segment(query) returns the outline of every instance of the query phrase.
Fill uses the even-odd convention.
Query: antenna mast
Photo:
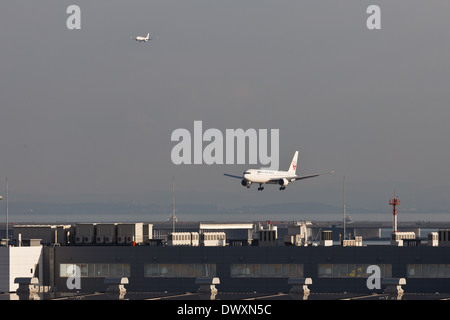
[[[8,217],[8,180],[6,177],[6,245],[8,248],[9,242],[9,235],[8,222],[9,224]]]
[[[400,205],[400,200],[396,194],[395,189],[394,190],[394,198],[389,200],[389,204],[393,206],[393,232],[396,233],[397,231],[397,211],[396,206],[399,205]]]

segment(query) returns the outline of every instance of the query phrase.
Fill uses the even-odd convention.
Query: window
[[[79,265],[81,273],[81,277],[87,277],[88,275],[88,265],[86,264],[81,264]]]
[[[332,264],[319,264],[318,269],[318,277],[321,278],[332,277],[333,273],[332,272]]]
[[[95,269],[97,278],[98,277],[106,277],[108,276],[109,268],[108,264],[95,264]]]
[[[173,264],[161,264],[159,267],[159,276],[162,277],[173,277],[174,273],[173,266]]]
[[[346,278],[348,277],[348,273],[347,271],[348,265],[346,264],[337,264],[333,265],[333,277],[336,278]]]

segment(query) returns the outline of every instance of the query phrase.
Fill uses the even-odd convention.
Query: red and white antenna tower
[[[394,233],[397,232],[397,210],[396,206],[399,205],[400,205],[400,201],[396,195],[394,189],[394,198],[389,200],[389,204],[393,206],[393,231]]]

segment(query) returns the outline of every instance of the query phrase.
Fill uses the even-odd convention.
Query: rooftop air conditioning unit
[[[125,243],[125,237],[126,236],[120,235],[118,236],[117,237],[117,243],[121,244]]]
[[[112,244],[114,241],[114,237],[112,236],[105,236],[104,242],[108,244]]]
[[[83,237],[79,235],[77,235],[74,240],[76,244],[81,244],[83,241]]]
[[[321,232],[321,238],[320,242],[321,246],[333,246],[332,231],[330,230],[325,230]]]

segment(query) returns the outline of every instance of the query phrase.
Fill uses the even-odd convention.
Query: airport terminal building
[[[129,278],[128,291],[185,292],[198,290],[194,280],[201,277],[218,277],[220,281],[219,290],[230,292],[289,292],[288,278],[312,278],[310,289],[316,292],[368,292],[366,270],[369,265],[378,265],[382,272],[381,276],[388,278],[406,278],[407,282],[405,289],[409,292],[450,292],[450,247],[394,247],[390,246],[346,247],[339,246],[325,247],[259,247],[255,246],[237,247],[157,247],[145,246],[127,247],[123,246],[99,247],[64,246],[66,247],[43,247],[44,261],[48,266],[45,270],[43,279],[44,283],[63,291],[67,288],[66,284],[68,276],[65,272],[68,266],[73,264],[81,268],[81,290],[89,292],[105,291],[104,277],[125,277]]]
[[[26,274],[15,274],[16,278],[33,275],[39,279],[39,285],[54,291],[69,291],[68,282],[74,275],[79,277],[80,292],[104,292],[107,286],[104,279],[124,277],[128,279],[127,292],[195,292],[198,288],[196,281],[200,278],[220,278],[220,284],[216,287],[222,292],[287,292],[291,289],[290,279],[309,278],[313,281],[309,286],[311,292],[373,292],[367,287],[368,267],[374,265],[379,267],[381,278],[406,279],[405,292],[450,292],[450,233],[447,229],[431,235],[426,243],[411,239],[407,233],[393,238],[391,245],[363,245],[362,239],[347,240],[337,244],[331,240],[329,232],[323,232],[319,243],[313,245],[308,240],[308,226],[303,223],[290,224],[281,240],[277,228],[269,224],[211,225],[195,224],[173,233],[166,226],[140,224],[111,224],[107,226],[99,224],[63,226],[16,226],[14,232],[14,240],[17,246],[1,249],[29,250],[34,247],[33,257],[21,267]],[[4,291],[14,291],[14,286],[0,288]],[[38,235],[42,236],[37,242],[34,238]],[[107,234],[112,238],[105,242]],[[152,236],[158,233],[158,239]],[[72,270],[79,270],[75,275]]]

